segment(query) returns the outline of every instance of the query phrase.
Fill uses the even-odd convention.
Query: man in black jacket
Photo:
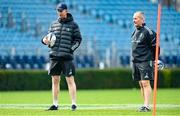
[[[154,68],[153,62],[155,59],[156,40],[156,33],[150,29],[146,26],[145,25],[145,17],[143,12],[139,11],[134,13],[133,20],[135,28],[136,28],[132,35],[132,53],[133,71],[133,79],[139,82],[140,87],[141,89],[141,93],[143,97],[144,101],[144,105],[138,110],[141,112],[146,112],[150,111],[149,104],[151,96],[151,88],[150,81],[153,80],[153,66]]]
[[[73,19],[72,15],[67,11],[67,5],[65,4],[58,4],[57,9],[57,13],[59,17],[58,20],[54,21],[50,27],[49,32],[50,33],[55,33],[53,34],[57,37],[56,38],[54,45],[52,46],[49,45],[50,42],[46,37],[42,39],[42,43],[49,46],[50,47],[50,51],[49,55],[50,59],[50,66],[48,74],[52,76],[52,87],[53,105],[47,110],[58,110],[58,97],[59,89],[60,75],[63,74],[65,75],[68,86],[69,92],[71,98],[72,104],[71,109],[74,110],[77,108],[76,101],[76,85],[74,79],[75,72],[75,68],[73,62],[72,63],[73,57],[73,53],[79,46],[81,42],[81,34],[78,26],[77,23],[74,22]]]

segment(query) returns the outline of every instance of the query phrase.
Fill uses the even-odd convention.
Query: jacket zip
[[[59,44],[58,49],[59,50],[61,42],[61,34],[63,26],[63,23],[61,23],[60,34]]]

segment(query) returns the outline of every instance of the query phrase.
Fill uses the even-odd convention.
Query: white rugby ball
[[[54,33],[49,33],[46,35],[46,39],[47,38],[49,42],[49,46],[51,47],[54,46],[56,39],[56,37]]]
[[[158,60],[158,70],[163,70],[164,68],[164,63],[160,60]]]

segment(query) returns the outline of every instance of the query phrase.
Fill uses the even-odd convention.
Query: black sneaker
[[[71,107],[71,110],[74,111],[75,111],[77,107],[74,103]]]
[[[47,110],[58,110],[58,105],[57,107],[54,105],[53,105]]]
[[[140,112],[150,112],[151,110],[149,107],[143,106],[139,108],[141,109],[137,110]]]

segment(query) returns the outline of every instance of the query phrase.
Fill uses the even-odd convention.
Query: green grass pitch
[[[52,103],[51,91],[22,91],[4,92],[0,91],[0,116],[13,115],[37,115],[35,116],[44,115],[59,115],[64,116],[68,115],[85,116],[122,116],[126,115],[135,116],[151,116],[153,112],[139,112],[135,111],[142,105],[142,100],[139,89],[118,89],[116,90],[78,90],[77,95],[78,108],[75,112],[70,110],[70,98],[68,93],[69,92],[65,90],[60,92],[59,97],[59,102],[60,106],[58,111],[45,111]],[[157,113],[156,111],[157,116],[180,116],[180,89],[158,89],[157,94]]]

